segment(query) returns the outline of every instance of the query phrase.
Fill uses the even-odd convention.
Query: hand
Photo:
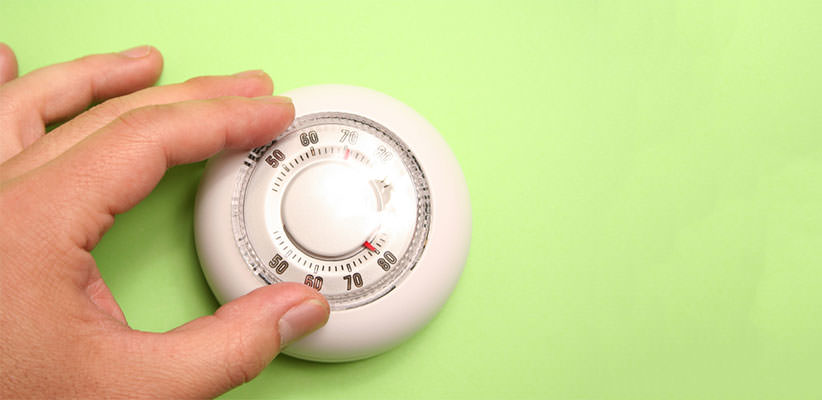
[[[117,215],[126,211],[150,193],[170,166],[204,159],[225,148],[249,148],[266,143],[287,127],[295,114],[290,99],[272,96],[271,78],[259,70],[228,76],[199,77],[180,84],[147,88],[159,77],[163,59],[157,50],[146,45],[119,53],[94,55],[40,69],[18,78],[15,56],[7,46],[0,44],[0,299],[0,398],[43,397],[212,397],[253,378],[277,355],[281,347],[326,323],[329,306],[320,294],[300,284],[281,284],[264,287],[220,307],[214,314],[200,318],[163,334],[130,330],[123,314],[101,276],[90,253]],[[45,135],[45,125],[80,114]],[[103,102],[83,113],[90,103]]]

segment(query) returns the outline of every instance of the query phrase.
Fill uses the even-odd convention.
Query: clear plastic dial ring
[[[413,153],[394,133],[374,121],[354,114],[325,112],[306,115],[296,119],[286,132],[270,144],[250,150],[239,172],[232,198],[232,228],[237,247],[250,270],[263,282],[297,281],[313,287],[326,297],[333,310],[352,309],[371,303],[395,289],[415,267],[426,245],[431,213],[431,205],[428,182]]]

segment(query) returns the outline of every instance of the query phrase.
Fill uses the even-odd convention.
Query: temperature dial
[[[362,88],[332,85],[303,88],[287,93],[294,100],[297,116],[291,126],[273,142],[246,152],[225,152],[211,161],[204,176],[196,207],[196,235],[198,250],[208,282],[221,302],[229,301],[263,285],[286,281],[304,283],[326,296],[333,313],[325,327],[286,348],[283,352],[302,358],[321,361],[345,361],[368,357],[390,348],[420,329],[441,308],[457,281],[467,254],[470,232],[470,210],[465,182],[455,159],[436,130],[414,111],[388,96]]]

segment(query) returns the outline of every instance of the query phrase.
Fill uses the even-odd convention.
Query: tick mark
[[[379,254],[379,252],[369,241],[365,241],[363,244],[364,247],[370,251],[374,252],[378,254]]]

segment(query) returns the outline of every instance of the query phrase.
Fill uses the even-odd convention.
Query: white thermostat
[[[195,234],[198,253],[207,281],[222,304],[264,285],[287,281],[304,283],[323,294],[332,308],[327,325],[283,350],[288,355],[315,361],[350,361],[376,355],[402,342],[424,326],[444,304],[460,276],[468,253],[471,226],[470,205],[466,183],[455,157],[434,127],[412,109],[389,96],[368,89],[339,85],[322,85],[297,89],[284,94],[293,99],[297,118],[285,132],[269,144],[247,151],[225,151],[210,161],[202,178],[195,209]]]

